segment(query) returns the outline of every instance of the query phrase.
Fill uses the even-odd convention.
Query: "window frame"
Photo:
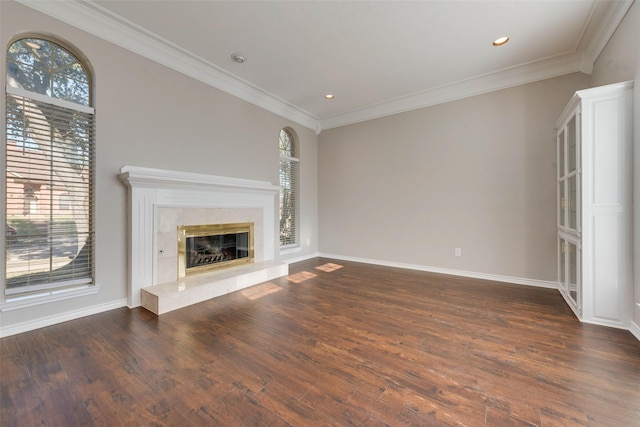
[[[93,70],[89,61],[79,50],[64,41],[41,34],[28,33],[20,35],[11,39],[4,52],[5,76],[5,110],[3,116],[5,128],[3,157],[5,169],[5,174],[2,179],[3,195],[6,204],[1,214],[3,222],[8,225],[8,195],[9,187],[8,174],[9,146],[10,141],[8,128],[9,120],[9,112],[8,108],[10,96],[23,98],[29,102],[46,104],[55,111],[72,114],[76,112],[87,114],[91,119],[80,127],[87,135],[86,170],[78,173],[86,177],[86,184],[82,187],[88,198],[88,206],[85,213],[87,225],[86,240],[81,241],[88,251],[86,264],[88,273],[66,280],[64,277],[27,286],[27,290],[22,292],[13,290],[7,286],[7,253],[9,242],[6,235],[1,239],[4,258],[2,264],[2,274],[4,278],[4,285],[0,294],[0,311],[6,311],[74,297],[97,293],[100,288],[96,283],[95,272],[95,209],[96,201],[95,194],[96,118],[94,100],[95,91]],[[9,84],[9,66],[12,61],[9,51],[14,44],[29,39],[35,39],[52,45],[45,47],[50,49],[59,48],[66,52],[73,60],[69,64],[79,64],[82,72],[81,76],[83,85],[87,89],[86,105],[24,89]],[[59,201],[53,194],[48,204],[51,213]],[[54,273],[61,268],[50,267],[48,271]],[[34,72],[34,68],[28,69],[29,72]],[[79,248],[75,258],[80,254]],[[49,222],[54,217],[50,215]],[[17,140],[11,139],[12,143]]]
[[[291,127],[284,127],[280,130],[278,151],[279,153],[279,184],[281,188],[279,195],[279,237],[278,241],[281,252],[285,252],[291,250],[295,250],[300,247],[300,201],[300,166],[299,141],[296,133]],[[292,186],[291,192],[293,197],[293,239],[283,244],[282,235],[283,192],[285,188],[282,181],[282,175],[283,171],[282,164],[283,161],[288,163],[291,171],[293,171]],[[293,155],[284,155],[280,142],[282,132],[287,132],[290,147],[289,152]]]

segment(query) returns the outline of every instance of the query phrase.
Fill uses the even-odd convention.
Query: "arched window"
[[[297,214],[298,208],[299,157],[298,156],[297,144],[294,132],[287,128],[280,130],[279,141],[279,155],[280,159],[279,174],[279,182],[281,187],[280,196],[280,247],[296,246],[298,239],[298,218]]]
[[[92,102],[92,81],[87,66],[68,48],[44,38],[29,37],[18,39],[10,45],[7,52],[6,119],[6,184],[5,295],[46,292],[56,288],[93,284],[93,243],[94,239],[93,210],[94,124],[95,120]]]

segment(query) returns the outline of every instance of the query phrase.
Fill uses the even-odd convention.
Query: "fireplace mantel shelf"
[[[123,166],[119,177],[128,187],[167,188],[165,189],[192,187],[196,188],[209,187],[216,187],[230,189],[272,192],[281,190],[279,186],[274,186],[271,182],[203,174],[141,167],[131,166]]]

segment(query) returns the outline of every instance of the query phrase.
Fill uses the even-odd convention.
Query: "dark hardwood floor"
[[[456,425],[479,426],[640,426],[640,343],[630,332],[579,323],[556,290],[543,289],[324,259],[315,259],[291,265],[289,276],[157,317],[143,309],[120,309],[1,339],[1,426],[136,426],[140,425],[213,426],[403,426]]]

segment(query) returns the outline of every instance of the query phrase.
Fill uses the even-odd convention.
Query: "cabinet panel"
[[[599,214],[593,217],[593,260],[598,262],[593,262],[593,317],[613,320],[620,320],[621,277],[619,243],[622,238],[622,225],[619,215],[612,214],[608,215]]]
[[[618,122],[619,107],[617,100],[608,100],[594,104],[594,113],[598,119],[593,125],[593,181],[593,196],[592,203],[597,205],[616,204],[620,203],[619,185],[618,180],[619,176],[616,172],[625,166],[620,162],[619,151],[619,140],[610,136],[619,133]]]

